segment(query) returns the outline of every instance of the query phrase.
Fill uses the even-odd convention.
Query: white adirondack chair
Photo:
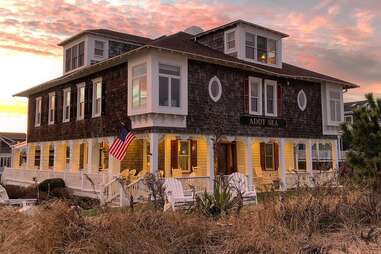
[[[189,195],[184,195],[184,190],[181,182],[178,180],[174,178],[166,178],[164,183],[166,200],[165,202],[164,211],[168,210],[168,209],[172,208],[173,212],[177,208],[186,206],[193,202],[194,200],[193,194],[188,196]]]
[[[257,196],[256,191],[254,186],[248,186],[247,178],[244,174],[237,172],[235,172],[228,176],[228,178],[229,184],[232,190],[233,195],[236,196],[240,193],[242,194],[243,202],[244,204],[257,203]]]
[[[37,200],[35,199],[9,199],[9,197],[5,188],[1,185],[0,186],[0,204],[5,205],[13,205],[25,207],[26,206],[30,206],[35,204]]]

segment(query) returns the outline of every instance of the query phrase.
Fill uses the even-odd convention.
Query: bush
[[[41,182],[38,186],[39,191],[48,193],[54,191],[55,189],[59,189],[66,188],[66,186],[64,180],[60,178],[50,178],[52,179],[47,179]]]

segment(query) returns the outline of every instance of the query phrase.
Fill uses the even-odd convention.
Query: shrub
[[[209,193],[205,191],[205,192],[200,195],[196,195],[195,203],[193,209],[194,210],[206,216],[213,217],[218,217],[229,214],[231,210],[235,208],[240,209],[241,205],[241,200],[237,197],[233,197],[232,192],[232,187],[228,183],[223,177],[219,177],[215,179],[214,189],[213,193]]]
[[[41,182],[38,186],[39,191],[48,193],[54,191],[52,190],[64,188],[66,187],[64,180],[60,178],[50,178],[52,179],[47,179]]]
[[[157,175],[151,174],[147,174],[144,178],[144,182],[148,189],[150,198],[149,199],[153,204],[155,208],[163,209],[164,208],[165,200],[165,194],[164,179]]]

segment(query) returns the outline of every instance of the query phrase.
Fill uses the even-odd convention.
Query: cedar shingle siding
[[[88,138],[117,135],[120,127],[120,121],[124,121],[130,127],[130,123],[127,114],[127,64],[122,64],[117,66],[75,81],[68,84],[62,85],[31,96],[29,99],[28,116],[28,142],[47,141],[71,139]],[[102,77],[103,94],[102,95],[105,101],[102,107],[102,116],[97,118],[92,118],[91,113],[91,101],[87,99],[92,97],[92,79]],[[77,103],[77,83],[86,82],[86,101],[85,120],[76,121]],[[71,86],[71,113],[70,122],[66,123],[62,123],[63,89]],[[56,120],[54,125],[48,125],[48,93],[56,91]],[[34,127],[35,111],[35,98],[42,95],[42,122],[40,127]]]
[[[145,128],[136,132],[153,131],[210,134],[214,134],[216,129],[222,134],[229,135],[281,137],[322,138],[322,116],[320,84],[306,81],[273,77],[208,63],[192,60],[188,61],[188,105],[187,128]],[[28,142],[74,139],[117,135],[120,125],[120,121],[124,121],[129,128],[130,123],[127,113],[127,64],[123,64],[65,85],[31,96],[29,105],[28,126]],[[244,82],[250,75],[266,79],[276,80],[282,87],[282,113],[280,118],[286,121],[286,128],[265,128],[248,126],[240,124],[240,118],[244,114]],[[91,80],[102,76],[104,89],[102,111],[102,117],[91,119],[91,101],[87,99],[92,93],[92,84]],[[76,121],[76,84],[86,81],[87,106],[85,120]],[[62,90],[69,86],[72,90],[71,119],[70,123],[62,123]],[[209,96],[208,85],[211,78],[216,75],[220,79],[222,86],[222,96],[218,102],[213,102]],[[56,124],[48,126],[48,93],[56,90],[57,100]],[[43,97],[43,107],[42,126],[34,128],[35,109],[35,99],[38,95]],[[297,103],[297,95],[301,88],[307,95],[307,107],[304,112],[299,109]]]

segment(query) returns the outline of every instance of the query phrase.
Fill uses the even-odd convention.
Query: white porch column
[[[306,171],[309,175],[309,176],[312,181],[313,175],[312,156],[312,144],[313,144],[312,140],[308,139],[305,144],[306,146]],[[314,184],[312,183],[314,182],[310,181],[310,185]]]
[[[47,169],[45,168],[46,162],[45,164],[46,158],[46,144],[42,143],[40,145],[40,163],[39,170],[43,170]]]
[[[87,143],[88,145],[88,166],[87,170],[90,171],[98,171],[99,163],[99,145],[97,139],[89,139]]]
[[[280,138],[279,141],[279,158],[280,174],[281,186],[280,186],[282,191],[286,191],[287,189],[287,182],[286,171],[285,152],[285,140],[284,138]]]
[[[73,171],[71,172],[78,170],[79,164],[79,154],[78,145],[77,145],[75,140],[71,140],[69,141],[70,151],[70,171]]]
[[[247,161],[246,163],[248,178],[248,184],[250,192],[252,189],[253,191],[253,171],[252,154],[252,139],[251,137],[247,137],[246,144],[247,146],[246,151],[247,155],[246,157]]]
[[[209,189],[210,192],[213,192],[214,186],[215,171],[215,167],[214,162],[215,162],[214,153],[214,143],[213,138],[212,136],[208,136],[207,139],[207,149],[208,153],[207,158],[207,167],[209,178],[210,178]]]
[[[28,144],[27,147],[27,155],[26,168],[24,169],[32,169],[34,164],[34,156],[31,156],[35,154],[33,152],[34,146],[33,148],[32,144]]]
[[[59,152],[59,146],[58,142],[54,142],[53,144],[54,152],[54,158],[53,167],[53,171],[57,171],[58,167],[59,159],[58,160]]]
[[[331,141],[331,146],[332,162],[333,168],[334,170],[338,170],[339,166],[339,153],[338,144],[338,140],[336,139]]]
[[[108,171],[110,179],[111,181],[111,177],[115,175],[119,175],[120,173],[121,162],[114,157],[110,155],[109,156]],[[109,140],[108,141],[109,146],[110,148],[115,139],[115,137],[111,137],[107,139]]]
[[[157,173],[158,169],[158,152],[159,134],[157,133],[150,133],[150,151],[151,155],[150,168],[150,173],[155,174]]]

